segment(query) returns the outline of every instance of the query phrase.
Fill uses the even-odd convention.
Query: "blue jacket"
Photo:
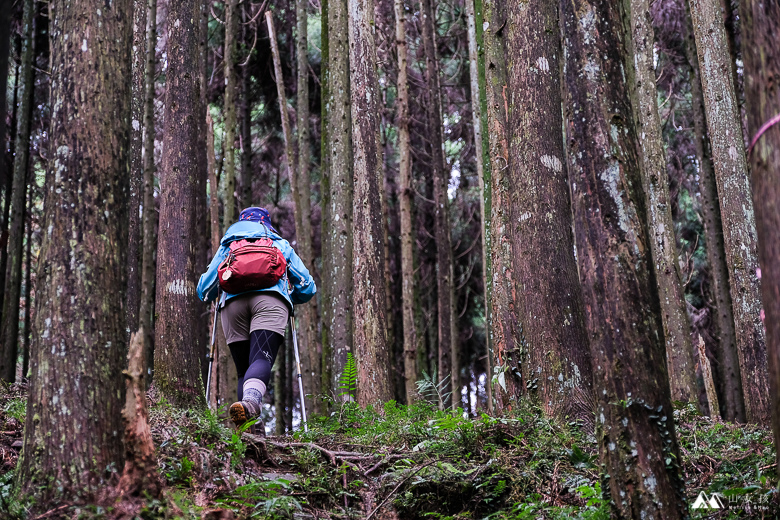
[[[217,278],[218,268],[228,255],[230,243],[236,240],[251,238],[270,238],[276,247],[280,249],[287,262],[287,274],[273,287],[250,292],[275,292],[285,299],[291,308],[295,304],[302,304],[310,300],[316,293],[316,285],[308,270],[291,246],[288,241],[284,239],[261,223],[250,221],[239,221],[229,228],[220,243],[220,247],[208,267],[207,272],[201,275],[197,289],[199,298],[206,302],[213,301],[217,296],[219,287]],[[223,302],[236,296],[236,294],[223,293]]]

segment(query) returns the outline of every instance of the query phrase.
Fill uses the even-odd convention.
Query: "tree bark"
[[[29,159],[30,135],[33,101],[34,82],[33,67],[35,29],[34,31],[35,3],[31,0],[25,0],[22,24],[23,38],[20,65],[19,101],[11,198],[10,228],[8,241],[7,260],[2,318],[0,333],[2,340],[2,357],[0,357],[0,379],[14,383],[17,369],[19,321],[21,291],[25,216]]]
[[[427,146],[432,162],[431,167],[434,187],[436,262],[438,321],[438,372],[440,381],[450,377],[443,392],[458,392],[457,339],[457,328],[455,324],[453,310],[454,295],[452,250],[450,230],[448,193],[449,173],[446,167],[443,148],[443,132],[441,92],[435,37],[435,13],[432,0],[421,0],[422,24],[422,41],[426,64],[425,78],[426,82],[427,127],[428,135]],[[459,393],[451,401],[445,398],[444,406],[455,405],[459,400]]]
[[[562,0],[560,10],[564,49],[563,80],[568,169],[573,209],[577,257],[586,310],[586,323],[590,338],[596,408],[596,435],[605,475],[603,484],[612,497],[613,518],[685,518],[688,514],[668,380],[657,289],[652,268],[635,124],[623,76],[628,57],[620,0]]]
[[[511,181],[507,166],[509,162],[510,144],[508,137],[509,102],[507,97],[508,81],[506,66],[506,40],[501,30],[507,19],[506,8],[499,0],[487,0],[483,2],[484,8],[484,32],[487,115],[487,131],[490,137],[489,149],[491,177],[489,190],[491,195],[490,222],[490,262],[492,271],[491,290],[492,300],[490,328],[489,332],[496,366],[494,375],[498,386],[494,395],[498,408],[509,408],[513,397],[521,394],[520,371],[511,371],[510,367],[519,365],[520,360],[517,349],[523,344],[522,325],[515,311],[518,305],[516,297],[514,256],[510,239],[511,219]]]
[[[224,139],[224,184],[225,188],[224,207],[224,221],[231,224],[237,220],[238,212],[236,208],[235,143],[237,121],[236,110],[236,81],[235,64],[237,56],[236,45],[237,16],[238,0],[226,0],[225,5],[225,26],[224,59],[225,92],[224,97],[225,130]]]
[[[755,204],[761,274],[762,294],[764,307],[769,367],[769,379],[771,415],[776,447],[780,445],[780,176],[780,94],[777,81],[780,76],[780,51],[777,44],[777,36],[780,29],[780,4],[776,2],[761,2],[754,0],[745,0],[740,3],[740,10],[744,43],[742,47],[745,66],[745,93],[748,128],[752,149],[749,157],[752,174],[753,200]]]
[[[392,398],[388,368],[388,349],[386,341],[386,330],[383,232],[380,193],[384,186],[381,177],[381,151],[379,145],[379,92],[377,76],[377,56],[373,33],[374,15],[374,0],[349,0],[348,9],[350,77],[351,92],[352,138],[354,154],[353,179],[354,184],[353,225],[354,254],[351,266],[354,279],[354,302],[353,339],[357,369],[357,401],[362,406],[386,402]]]
[[[469,45],[470,67],[472,95],[472,110],[479,119],[479,135],[477,135],[477,124],[475,120],[475,139],[480,142],[476,145],[479,156],[477,163],[480,191],[480,206],[482,222],[483,268],[483,285],[485,306],[486,340],[486,371],[485,386],[488,412],[493,414],[493,392],[492,377],[493,373],[492,322],[492,269],[490,252],[492,248],[491,231],[491,193],[490,146],[489,135],[481,130],[487,127],[487,107],[486,90],[483,15],[482,0],[474,0],[473,10],[470,14],[471,0],[466,0]],[[477,100],[477,110],[474,109],[474,100]]]
[[[721,390],[721,414],[728,421],[745,422],[745,405],[743,396],[731,295],[729,291],[729,274],[726,258],[717,186],[713,167],[704,106],[696,47],[687,2],[686,3],[686,55],[690,70],[691,100],[694,129],[694,142],[699,169],[699,189],[706,241],[707,258],[710,276],[711,296],[714,300],[712,314],[716,335],[716,351],[719,362],[715,365],[718,375],[717,380]]]
[[[7,105],[8,79],[11,36],[12,0],[0,0],[0,92],[5,93],[0,98],[0,143],[2,143],[2,153],[0,153],[0,182],[5,181],[3,211],[0,232],[0,311],[1,313],[4,299],[5,276],[7,257],[6,244],[11,192],[11,177],[8,171],[8,163],[5,145],[6,141],[7,127],[6,121],[8,109]],[[18,73],[15,78],[14,93],[14,104],[11,111],[16,112],[16,102],[18,79]],[[14,143],[12,138],[9,144],[13,147]]]
[[[21,375],[23,379],[29,379],[29,367],[31,334],[31,328],[33,312],[32,289],[32,278],[31,274],[33,268],[31,251],[32,247],[33,234],[32,227],[32,216],[34,201],[34,196],[36,185],[33,175],[29,175],[30,179],[29,181],[30,185],[28,191],[27,227],[25,249],[25,290],[24,294],[25,308],[23,337],[22,335],[23,355],[22,368]]]
[[[404,0],[394,0],[395,19],[396,23],[395,32],[398,58],[397,97],[397,115],[399,162],[399,192],[402,302],[404,369],[406,401],[408,405],[416,401],[417,391],[416,383],[419,378],[417,363],[418,348],[420,348],[414,316],[414,292],[415,284],[413,218],[412,214],[413,198],[409,121],[409,113],[408,56],[406,36],[406,9]]]
[[[322,276],[329,304],[327,328],[328,332],[327,343],[323,343],[324,372],[330,375],[329,385],[324,385],[323,391],[336,389],[346,361],[346,354],[352,351],[353,294],[353,223],[353,194],[352,117],[350,109],[350,54],[349,50],[347,0],[333,0],[328,2],[328,84],[327,121],[329,188],[329,202],[327,213],[329,217],[326,257],[322,260],[325,270]]]
[[[126,400],[122,413],[124,424],[125,463],[118,487],[123,495],[159,497],[162,486],[157,472],[155,451],[149,424],[144,380],[146,370],[143,326],[131,336],[128,352],[128,368],[124,372],[126,379]]]
[[[579,285],[571,227],[571,209],[560,130],[562,126],[560,80],[559,76],[560,36],[556,30],[558,21],[556,3],[545,0],[535,0],[529,3],[507,8],[506,26],[493,37],[503,39],[507,54],[506,65],[508,111],[502,124],[508,134],[494,138],[508,140],[508,161],[503,167],[509,189],[505,208],[511,224],[504,239],[510,241],[514,268],[515,315],[522,325],[521,343],[508,346],[516,364],[507,364],[507,370],[521,373],[522,392],[538,396],[546,413],[559,417],[582,417],[592,413],[587,403],[591,402],[591,371],[582,295]]]
[[[146,0],[134,0],[132,57],[131,124],[130,178],[128,264],[127,302],[126,306],[128,337],[138,329],[141,294],[142,260],[142,219],[140,215],[143,205],[144,182],[143,153],[143,122],[146,51],[146,21],[147,17]]]
[[[5,299],[5,293],[7,262],[8,258],[7,249],[12,191],[12,187],[13,175],[8,174],[8,167],[12,162],[7,151],[4,151],[1,158],[2,162],[0,166],[4,182],[3,190],[4,198],[2,208],[2,226],[0,229],[0,313],[2,313],[2,303]],[[15,68],[12,110],[11,113],[11,123],[9,139],[9,148],[15,148],[17,120],[18,118],[18,102],[20,67],[18,64]],[[17,53],[21,55],[21,37],[15,36]],[[0,356],[2,351],[2,341],[0,335]]]
[[[335,387],[332,373],[333,365],[333,353],[330,341],[331,336],[330,331],[332,308],[330,297],[330,284],[326,277],[332,270],[332,256],[330,242],[331,219],[330,214],[330,168],[329,109],[330,90],[329,83],[329,14],[328,0],[321,0],[321,10],[320,14],[321,26],[321,118],[320,165],[321,250],[320,254],[322,275],[319,290],[319,304],[321,334],[320,338],[321,356],[320,362],[321,380],[321,391],[323,395],[330,395]]]
[[[665,153],[657,101],[656,74],[654,63],[654,37],[649,0],[629,0],[626,7],[630,14],[630,27],[629,52],[633,57],[633,67],[628,66],[629,74],[633,70],[634,80],[631,85],[637,132],[642,136],[639,140],[642,163],[642,184],[647,200],[649,238],[660,302],[669,378],[672,400],[698,405],[698,397],[690,321],[687,313],[685,296],[681,280],[671,208]]]
[[[143,169],[144,181],[142,225],[143,233],[141,287],[141,299],[139,309],[139,323],[146,332],[146,346],[147,366],[153,366],[154,362],[153,354],[155,322],[154,316],[157,261],[158,216],[155,198],[155,163],[154,159],[155,127],[154,109],[156,69],[157,17],[157,0],[147,0],[146,43],[146,60],[144,76],[143,139]],[[151,382],[151,377],[147,375],[147,387]]]
[[[297,66],[297,134],[298,156],[297,187],[300,205],[296,205],[296,209],[300,214],[301,228],[296,230],[298,245],[298,253],[304,263],[313,272],[315,268],[313,249],[313,232],[311,220],[311,190],[310,161],[311,151],[309,131],[309,72],[308,49],[308,0],[296,0],[297,35],[296,44]],[[299,310],[305,344],[302,345],[306,353],[302,361],[304,373],[305,394],[318,396],[322,394],[322,384],[321,363],[322,353],[317,331],[318,311],[316,299],[312,299]],[[320,399],[313,399],[313,412],[319,412]]]
[[[251,105],[251,94],[250,87],[251,71],[249,65],[249,60],[250,56],[247,56],[247,61],[243,64],[241,74],[242,87],[241,116],[241,195],[237,198],[240,202],[241,207],[248,207],[252,205],[253,194],[252,193],[252,134]],[[249,33],[249,27],[247,19],[247,3],[243,3],[242,10],[242,21],[244,45],[248,44],[247,38]]]
[[[765,426],[770,424],[770,393],[767,366],[766,338],[760,318],[760,282],[757,275],[758,263],[754,209],[751,197],[739,109],[736,98],[722,13],[716,0],[690,0],[691,14],[699,61],[700,72],[722,219],[726,257],[728,265],[742,383],[747,420]]]
[[[168,31],[167,48],[168,64],[163,143],[160,216],[156,296],[158,317],[155,326],[155,351],[154,355],[155,383],[162,395],[172,403],[183,406],[204,403],[201,356],[204,352],[204,336],[196,325],[203,322],[200,317],[202,307],[197,297],[194,282],[199,274],[198,256],[200,240],[198,210],[200,181],[199,150],[199,132],[202,128],[203,111],[200,98],[198,70],[198,0],[172,0],[168,6]]]
[[[112,474],[106,469],[123,466],[123,453],[121,412],[125,388],[121,376],[126,354],[125,296],[128,220],[132,15],[132,0],[118,0],[97,10],[92,2],[80,0],[50,2],[51,56],[51,118],[45,218],[37,291],[38,300],[47,303],[36,313],[33,336],[30,389],[28,399],[23,453],[18,467],[17,486],[23,496],[33,497],[42,507],[63,500],[70,502],[104,489]]]

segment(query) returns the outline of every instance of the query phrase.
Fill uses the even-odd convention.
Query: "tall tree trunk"
[[[224,112],[225,116],[224,153],[223,157],[224,165],[224,184],[225,188],[224,207],[224,221],[231,224],[237,220],[238,212],[236,208],[235,143],[235,135],[237,123],[236,112],[236,80],[235,63],[237,58],[236,41],[238,0],[226,0],[225,5],[224,73],[225,79]]]
[[[321,24],[321,117],[320,164],[321,252],[320,250],[322,280],[319,287],[319,308],[321,333],[320,340],[321,357],[320,361],[321,391],[324,395],[330,395],[333,388],[334,379],[332,375],[333,357],[330,341],[330,328],[332,305],[330,298],[330,284],[325,278],[327,274],[332,273],[332,256],[330,244],[330,143],[328,131],[329,125],[329,101],[330,97],[329,86],[329,43],[328,0],[321,0],[321,10],[320,14]]]
[[[374,0],[349,0],[348,10],[350,74],[352,121],[352,140],[354,148],[354,184],[353,225],[354,254],[352,264],[342,266],[352,269],[354,279],[353,338],[357,368],[357,399],[361,407],[391,400],[392,396],[388,368],[388,349],[386,341],[386,330],[383,232],[380,193],[384,186],[381,177],[381,151],[379,145],[379,91],[377,77],[377,56],[373,33],[374,15]]]
[[[0,151],[0,182],[7,180],[4,191],[4,198],[1,234],[3,239],[7,238],[6,233],[8,222],[8,212],[4,210],[10,208],[11,185],[7,157],[6,139],[7,129],[6,119],[8,110],[7,103],[8,80],[11,33],[10,27],[11,23],[13,2],[9,0],[0,0],[0,90],[3,94],[0,98]],[[2,261],[0,261],[0,313],[3,305],[6,263],[6,243],[4,239],[0,244]],[[14,102],[13,109],[15,112],[17,89],[16,84],[14,90]],[[18,74],[14,81],[18,84]],[[13,138],[9,142],[13,147]]]
[[[776,447],[780,446],[780,124],[780,89],[777,82],[780,77],[780,51],[777,44],[777,36],[780,29],[780,5],[777,1],[763,2],[752,0],[743,0],[740,4],[743,40],[743,55],[745,66],[745,93],[748,128],[752,149],[749,156],[752,172],[753,199],[755,203],[761,273],[762,294],[765,313],[771,402],[771,415]]]
[[[409,96],[406,30],[406,10],[404,0],[394,0],[396,27],[396,41],[398,57],[397,100],[397,114],[399,161],[399,190],[401,267],[404,369],[406,400],[409,405],[416,399],[417,392],[416,382],[419,378],[417,363],[418,348],[420,348],[414,316],[414,291],[415,285],[413,214],[412,216],[413,198],[409,121]]]
[[[465,8],[467,19],[467,31],[469,50],[471,109],[472,113],[472,123],[474,134],[476,168],[479,185],[479,194],[481,224],[480,228],[482,248],[482,279],[485,305],[486,323],[490,323],[490,307],[488,293],[489,278],[487,235],[485,227],[486,223],[484,162],[485,148],[483,144],[481,98],[479,79],[479,57],[476,30],[476,20],[474,6],[474,0],[465,0]],[[486,350],[487,354],[486,387],[489,387],[491,358],[490,335],[486,330]]]
[[[433,7],[433,0],[421,0],[422,22],[422,41],[426,64],[425,79],[426,83],[427,128],[429,134],[427,146],[432,162],[431,168],[434,182],[436,261],[438,320],[438,369],[440,381],[451,375],[451,378],[445,386],[445,392],[451,391],[456,392],[458,387],[457,358],[457,331],[455,326],[453,310],[454,295],[452,250],[450,230],[448,193],[449,175],[446,166],[443,148],[443,131],[441,93],[435,38],[435,11]],[[459,399],[459,394],[451,401],[454,406]]]
[[[146,43],[146,60],[144,76],[143,140],[143,169],[144,181],[142,225],[143,233],[141,287],[141,298],[139,310],[139,323],[146,333],[146,366],[153,366],[154,362],[153,354],[155,323],[154,315],[157,260],[158,216],[154,194],[155,188],[155,163],[154,159],[155,127],[154,109],[156,69],[157,19],[157,0],[147,0]],[[147,386],[151,382],[147,374]]]
[[[196,180],[196,201],[195,205],[196,221],[196,263],[194,268],[196,273],[204,273],[211,258],[210,256],[209,223],[207,185],[208,176],[206,142],[206,117],[207,107],[205,90],[206,78],[206,63],[205,56],[207,35],[203,31],[202,14],[206,6],[206,0],[199,0],[194,25],[197,30],[197,58],[199,103],[200,115],[197,120],[199,126],[196,136],[196,168],[194,173]],[[204,338],[208,338],[209,328],[207,320],[200,319],[196,323],[194,332]],[[208,354],[208,344],[204,341],[200,341],[200,351],[195,354],[200,358],[205,359]],[[201,366],[202,381],[206,381],[208,377],[208,363],[203,362]]]
[[[81,496],[89,496],[108,485],[110,467],[122,467],[123,455],[121,411],[124,398],[123,372],[126,350],[125,300],[129,169],[132,0],[117,0],[96,10],[92,2],[81,0],[51,1],[51,119],[45,219],[36,297],[47,304],[36,313],[32,345],[31,376],[23,450],[16,483],[22,494],[36,498],[36,503],[47,506],[60,499],[71,502]]]
[[[311,193],[310,160],[311,150],[309,132],[309,72],[308,49],[308,0],[296,0],[297,35],[296,44],[297,68],[297,133],[298,155],[297,188],[300,205],[295,206],[301,217],[301,228],[296,230],[298,245],[298,253],[309,270],[314,270],[315,266],[313,251],[313,233],[311,221]],[[301,322],[305,345],[306,356],[302,360],[305,375],[304,379],[306,395],[322,395],[322,385],[321,362],[322,354],[317,331],[318,311],[316,298],[300,308]],[[319,411],[320,399],[314,399],[314,411]]]
[[[8,253],[7,249],[9,226],[12,191],[13,175],[8,174],[9,167],[12,163],[11,155],[4,149],[0,158],[3,176],[4,182],[3,190],[4,198],[2,208],[2,227],[0,227],[0,313],[2,313],[2,303],[5,298],[5,288]],[[18,102],[20,67],[18,64],[15,69],[14,79],[13,100],[11,118],[11,125],[9,139],[9,149],[14,149],[16,140],[16,131],[18,115]],[[16,45],[17,53],[21,55],[21,38],[16,36]],[[0,353],[2,350],[1,336],[0,338]]]
[[[590,338],[599,450],[605,473],[604,486],[612,496],[613,518],[685,518],[688,514],[669,387],[657,289],[652,269],[636,129],[623,73],[628,57],[620,0],[562,0],[560,10],[564,49],[563,75],[567,160],[572,198],[577,258],[586,307],[586,323]]]
[[[492,271],[490,251],[492,247],[491,232],[491,193],[490,148],[489,135],[481,130],[487,127],[487,109],[485,67],[483,15],[482,0],[467,1],[466,4],[469,44],[472,103],[472,111],[475,119],[474,123],[476,147],[478,155],[477,164],[480,192],[480,207],[482,222],[481,230],[482,236],[483,285],[485,306],[486,370],[485,386],[488,412],[493,414],[493,391],[492,378],[493,372],[492,325]],[[478,126],[475,118],[479,119]]]
[[[251,70],[249,64],[249,60],[250,56],[248,55],[245,62],[242,67],[241,76],[242,86],[241,121],[241,194],[238,199],[243,207],[248,207],[252,205],[253,198],[252,187],[253,176],[251,171],[252,161],[252,133],[251,104]],[[242,14],[243,40],[246,45],[248,42],[249,30],[247,8],[247,3],[243,3]]]
[[[29,368],[31,333],[31,323],[33,310],[32,301],[32,279],[31,275],[33,267],[31,255],[33,234],[32,229],[32,217],[35,189],[36,187],[34,177],[28,173],[30,186],[28,190],[28,200],[27,211],[28,217],[26,220],[27,227],[25,249],[25,286],[24,299],[25,303],[24,326],[22,339],[23,351],[22,371],[21,375],[23,379],[29,378],[28,372]]]
[[[323,391],[333,391],[344,368],[347,353],[352,351],[353,340],[352,336],[353,248],[353,191],[352,118],[350,107],[350,54],[349,50],[347,0],[333,0],[328,2],[328,84],[327,121],[329,188],[329,202],[327,213],[329,217],[327,243],[327,258],[323,258],[323,265],[327,270],[322,275],[328,301],[328,342],[323,344],[324,372],[330,375],[330,385],[323,385]]]
[[[522,374],[523,391],[538,395],[546,412],[557,417],[590,415],[591,370],[582,296],[579,285],[571,228],[571,210],[561,134],[561,93],[559,73],[560,33],[550,30],[557,27],[557,6],[552,0],[536,0],[508,8],[505,28],[490,37],[503,40],[507,58],[506,65],[499,63],[494,67],[505,67],[508,110],[502,123],[508,134],[490,137],[509,141],[507,162],[503,167],[509,189],[505,209],[512,224],[503,238],[511,243],[514,271],[515,313],[522,326],[521,343],[509,344],[506,371]]]
[[[146,0],[134,0],[133,39],[132,52],[131,129],[130,169],[131,173],[130,182],[129,209],[128,278],[126,306],[128,337],[138,329],[141,294],[142,248],[142,218],[140,214],[143,204],[144,182],[143,159],[143,122],[146,51],[146,23],[147,17]]]
[[[706,247],[710,276],[711,296],[714,300],[712,318],[715,325],[717,346],[715,350],[719,361],[716,365],[718,375],[717,379],[721,392],[720,402],[722,416],[729,421],[745,422],[745,405],[743,396],[731,295],[729,291],[729,275],[725,250],[719,200],[708,135],[696,47],[687,2],[685,2],[686,14],[686,55],[690,70],[691,99],[694,128],[694,142],[699,169],[699,189],[706,241]]]
[[[487,113],[487,131],[490,137],[489,149],[491,177],[490,182],[491,210],[489,219],[490,255],[492,278],[489,284],[492,302],[489,329],[495,362],[495,374],[498,385],[494,397],[499,408],[511,407],[511,398],[522,393],[519,372],[511,371],[510,367],[520,365],[516,349],[524,343],[521,324],[514,310],[518,304],[516,300],[514,256],[509,238],[511,226],[511,180],[507,166],[509,162],[510,144],[508,137],[508,110],[509,102],[507,97],[506,42],[501,30],[507,19],[505,7],[499,0],[485,0],[484,4],[484,34]]]
[[[166,103],[161,171],[161,195],[156,298],[155,351],[154,355],[155,385],[170,402],[181,405],[200,404],[204,401],[201,365],[201,355],[204,351],[204,335],[196,325],[203,322],[200,317],[202,307],[196,295],[194,283],[200,273],[198,269],[198,247],[200,239],[197,205],[199,201],[199,132],[202,128],[203,111],[200,97],[198,71],[198,48],[199,0],[172,0],[168,6],[168,25],[167,54],[168,58]]]
[[[34,31],[35,3],[31,0],[25,0],[22,24],[23,36],[20,69],[19,101],[11,198],[10,229],[8,243],[7,266],[0,337],[2,341],[2,355],[0,359],[0,379],[10,382],[15,381],[18,352],[18,339],[24,238],[25,230],[24,226],[26,203],[31,121],[32,117],[34,82],[33,67],[35,29]]]
[[[650,245],[660,300],[663,330],[666,347],[667,363],[672,400],[698,404],[698,395],[691,337],[691,327],[686,308],[685,296],[681,281],[672,214],[665,154],[657,101],[656,75],[654,63],[654,37],[649,0],[629,0],[625,6],[630,13],[630,24],[629,53],[634,57],[629,63],[629,72],[633,71],[634,81],[631,85],[634,113],[638,131],[642,137],[639,141],[642,160],[642,183],[646,198]]]
[[[747,420],[762,425],[770,425],[770,400],[765,333],[760,318],[760,282],[757,275],[758,263],[754,209],[751,197],[739,109],[736,98],[722,13],[717,0],[690,0],[691,14],[698,55],[702,86],[722,219],[726,257],[728,265],[742,383]]]

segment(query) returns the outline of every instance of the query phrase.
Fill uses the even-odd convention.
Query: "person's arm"
[[[205,302],[213,301],[218,296],[218,279],[217,281],[218,268],[228,255],[229,248],[221,245],[208,267],[206,273],[202,274],[198,283],[197,292],[200,299]]]
[[[316,294],[317,288],[314,280],[300,258],[285,239],[283,243],[282,251],[287,261],[287,270],[289,279],[293,289],[290,297],[293,304],[302,304],[307,302]]]

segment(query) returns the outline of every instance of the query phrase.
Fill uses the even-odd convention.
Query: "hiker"
[[[220,242],[220,246],[206,272],[200,278],[197,290],[201,300],[208,302],[215,300],[222,289],[219,305],[223,331],[238,373],[238,402],[232,404],[228,412],[235,425],[239,426],[252,419],[257,419],[254,430],[264,435],[264,426],[260,420],[262,401],[271,377],[271,372],[279,347],[283,344],[287,322],[294,304],[302,304],[311,299],[316,292],[316,285],[308,270],[291,246],[273,227],[268,211],[264,208],[250,207],[242,211],[237,222],[229,228]]]

